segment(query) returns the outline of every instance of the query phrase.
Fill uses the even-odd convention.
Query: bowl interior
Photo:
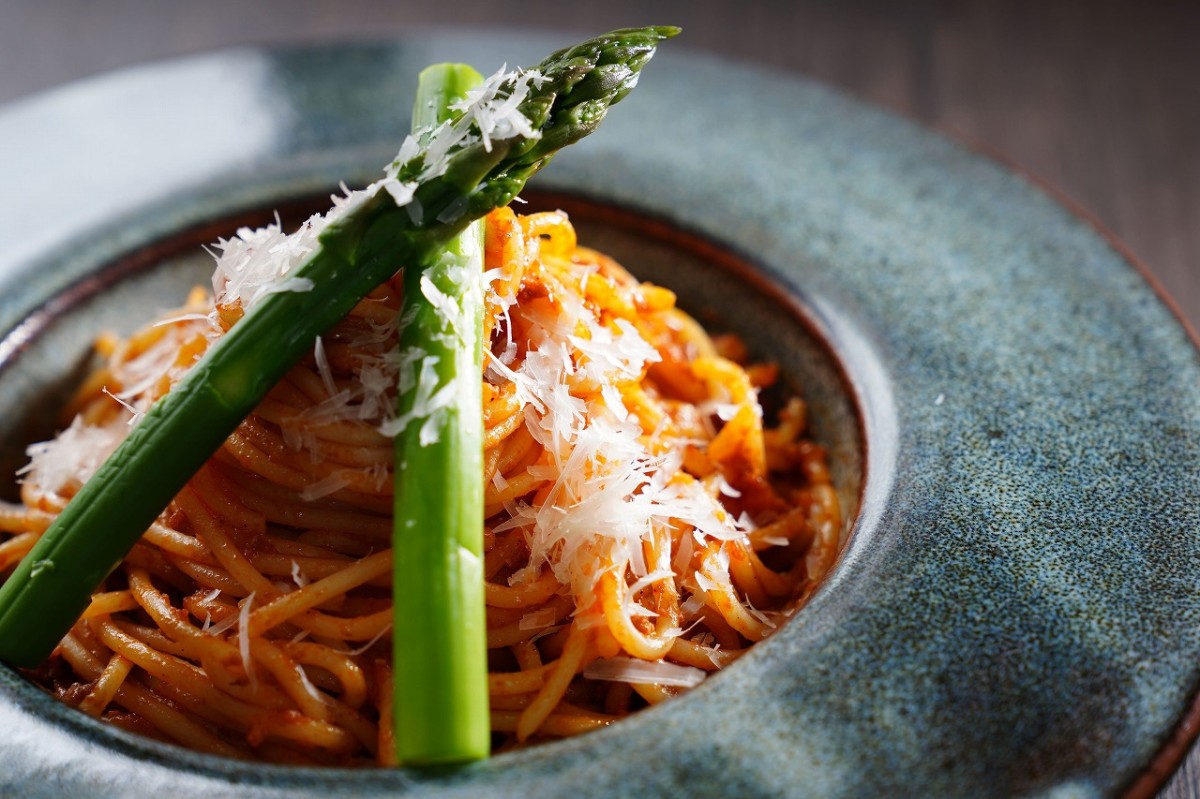
[[[710,332],[734,332],[744,339],[754,359],[779,363],[781,384],[763,394],[767,420],[772,420],[781,398],[799,393],[808,403],[810,435],[825,447],[843,513],[842,541],[843,549],[858,513],[864,481],[865,447],[862,418],[846,369],[795,291],[774,280],[753,262],[710,239],[637,211],[577,195],[530,191],[523,211],[556,208],[568,211],[582,243],[614,257],[640,279],[667,287],[677,294],[679,305],[697,318]],[[0,415],[0,498],[17,500],[18,486],[12,475],[25,461],[25,446],[50,437],[69,421],[60,415],[62,404],[92,364],[91,346],[98,332],[129,333],[163,311],[178,306],[192,286],[209,286],[213,260],[202,247],[243,227],[273,223],[277,212],[286,230],[327,205],[327,192],[223,216],[137,247],[97,266],[57,295],[43,299],[38,308],[0,341],[0,407],[24,409],[21,413]],[[102,737],[111,733],[104,728],[94,731]]]

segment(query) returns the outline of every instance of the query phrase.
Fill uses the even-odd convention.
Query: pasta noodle
[[[487,339],[483,403],[486,500],[485,567],[492,725],[498,750],[588,731],[676,695],[771,633],[804,600],[831,565],[839,544],[840,516],[821,447],[805,438],[805,404],[794,396],[783,405],[777,426],[765,430],[757,391],[776,379],[773,366],[746,365],[745,349],[734,336],[708,336],[664,288],[636,281],[612,259],[577,244],[573,227],[561,212],[520,216],[501,208],[486,219]],[[393,385],[408,367],[395,356],[399,278],[375,290],[284,379],[185,487],[102,588],[35,680],[64,701],[116,725],[213,754],[307,764],[390,763],[390,701],[391,441],[380,431],[395,427]],[[96,346],[104,362],[68,405],[72,423],[54,442],[33,446],[19,506],[0,505],[0,574],[19,561],[139,413],[162,394],[242,312],[237,302],[223,303],[196,290],[182,310],[123,339],[102,335]]]

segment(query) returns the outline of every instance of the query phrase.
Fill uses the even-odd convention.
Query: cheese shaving
[[[299,493],[299,497],[306,501],[315,501],[335,493],[351,485],[353,481],[353,472],[344,469],[336,471],[324,478],[308,485]]]
[[[521,618],[517,627],[522,630],[530,630],[541,629],[553,625],[557,620],[557,612],[552,608],[544,608],[524,614]]]
[[[328,395],[331,397],[339,393],[336,386],[324,347],[322,336],[317,336],[315,340],[314,349],[314,360],[316,364],[321,381]]]
[[[659,661],[648,661],[627,657],[616,657],[594,661],[583,672],[583,676],[598,680],[688,688],[693,687],[704,680],[707,672],[698,668]]]
[[[293,560],[292,562],[291,575],[293,581],[298,588],[303,588],[309,584],[309,580],[308,579],[301,570],[297,561]]]
[[[325,698],[312,683],[305,670],[302,665],[297,664],[295,668],[296,675],[306,693],[314,699],[325,703]]]
[[[257,592],[252,591],[241,603],[237,618],[238,624],[238,637],[239,651],[243,667],[249,679],[252,690],[257,689],[257,678],[250,654],[250,638],[248,634],[250,611]]]
[[[354,657],[361,655],[367,651],[392,630],[392,625],[388,624],[376,635],[363,645],[357,648],[349,650],[336,650],[343,654]]]
[[[110,397],[119,404],[129,413],[130,417],[125,424],[132,426],[145,413],[118,395],[111,392],[106,385],[100,390],[106,395]]]

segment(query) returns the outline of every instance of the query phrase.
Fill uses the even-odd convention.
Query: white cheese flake
[[[109,390],[107,386],[102,387],[102,393],[108,396],[119,404],[130,414],[129,418],[126,422],[127,425],[131,426],[144,415],[144,412],[129,402],[125,399]]]
[[[353,472],[347,469],[340,469],[317,481],[306,486],[299,494],[300,499],[311,502],[318,500],[333,494],[351,485],[353,481]]]
[[[688,688],[696,686],[706,678],[706,672],[700,668],[658,661],[648,661],[630,657],[614,657],[594,661],[583,672],[584,677],[598,680]]]
[[[541,608],[541,609],[524,614],[519,621],[518,628],[523,631],[541,629],[553,625],[556,621],[556,612],[554,608]]]
[[[257,688],[257,679],[250,653],[250,638],[248,632],[250,611],[257,592],[252,592],[242,601],[237,618],[238,624],[239,651],[243,667],[249,679],[252,690]]]
[[[309,581],[307,577],[302,571],[297,561],[293,560],[292,562],[291,575],[293,581],[298,588],[303,588],[309,584]]]
[[[322,337],[317,335],[314,345],[314,360],[317,367],[319,376],[328,395],[331,397],[337,394],[338,392],[325,350]]]
[[[383,629],[367,642],[361,646],[357,648],[349,650],[336,650],[343,654],[351,656],[358,656],[364,653],[391,631],[392,626],[389,622]]]

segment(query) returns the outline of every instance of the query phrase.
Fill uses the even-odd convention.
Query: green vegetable
[[[93,592],[182,487],[293,364],[311,350],[316,337],[348,313],[358,300],[394,273],[399,265],[430,264],[452,238],[493,208],[507,204],[556,151],[595,130],[608,108],[631,89],[658,42],[678,32],[673,27],[617,31],[552,54],[538,69],[546,77],[519,106],[540,136],[491,140],[490,151],[481,140],[450,149],[444,171],[425,176],[426,149],[392,167],[398,180],[415,183],[414,203],[397,206],[390,193],[382,190],[324,230],[317,248],[289,275],[313,281],[312,291],[272,293],[255,305],[145,417],[67,506],[0,590],[0,659],[29,668],[44,660],[85,608]]]
[[[423,271],[406,271],[400,353],[419,353],[438,389],[449,387],[450,401],[428,420],[413,418],[395,438],[395,478],[393,544],[393,718],[397,761],[404,765],[431,765],[485,758],[490,748],[483,554],[482,416],[483,222],[474,222]],[[449,106],[483,81],[469,66],[445,64],[428,68],[421,74],[413,116],[413,128],[434,126],[449,116]],[[400,394],[399,416],[412,415],[422,396],[416,379],[422,374],[420,364],[413,363],[412,385]],[[441,294],[453,307],[451,314],[432,302],[422,291]]]

